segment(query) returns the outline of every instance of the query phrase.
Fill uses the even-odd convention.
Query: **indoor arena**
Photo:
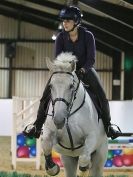
[[[52,176],[61,177],[133,177],[133,0],[0,0],[0,177],[48,177]]]

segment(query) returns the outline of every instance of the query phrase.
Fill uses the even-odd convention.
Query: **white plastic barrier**
[[[13,97],[13,116],[12,127],[11,145],[12,163],[12,168],[16,170],[16,166],[17,162],[35,162],[36,165],[36,169],[40,169],[41,168],[40,164],[41,154],[41,144],[40,139],[29,139],[25,137],[24,136],[22,133],[23,130],[26,125],[33,122],[36,119],[39,102],[39,98],[27,98]],[[32,155],[28,154],[32,149]],[[29,146],[31,145],[32,147]],[[25,143],[26,141],[26,145]]]

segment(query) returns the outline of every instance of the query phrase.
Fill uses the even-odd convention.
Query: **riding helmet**
[[[67,20],[65,19],[70,20],[74,20],[74,22],[78,25],[81,21],[82,15],[79,8],[74,6],[68,6],[70,7],[66,7],[61,10],[59,15],[59,19],[62,20]]]

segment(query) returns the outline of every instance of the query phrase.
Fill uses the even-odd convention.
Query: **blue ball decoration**
[[[24,146],[26,140],[24,135],[21,133],[17,135],[17,145],[20,146]]]
[[[111,159],[107,159],[106,164],[105,162],[105,167],[112,167],[113,163]]]
[[[30,155],[32,156],[36,156],[36,145],[35,147],[34,145],[30,147]]]
[[[113,154],[116,155],[120,155],[122,153],[122,149],[115,149],[114,151],[113,149]]]

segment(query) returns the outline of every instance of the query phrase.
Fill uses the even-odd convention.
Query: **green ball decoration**
[[[108,154],[107,158],[110,159],[112,159],[114,155],[112,150],[108,150]]]
[[[26,145],[30,147],[31,146],[36,145],[36,139],[34,138],[26,138]]]

